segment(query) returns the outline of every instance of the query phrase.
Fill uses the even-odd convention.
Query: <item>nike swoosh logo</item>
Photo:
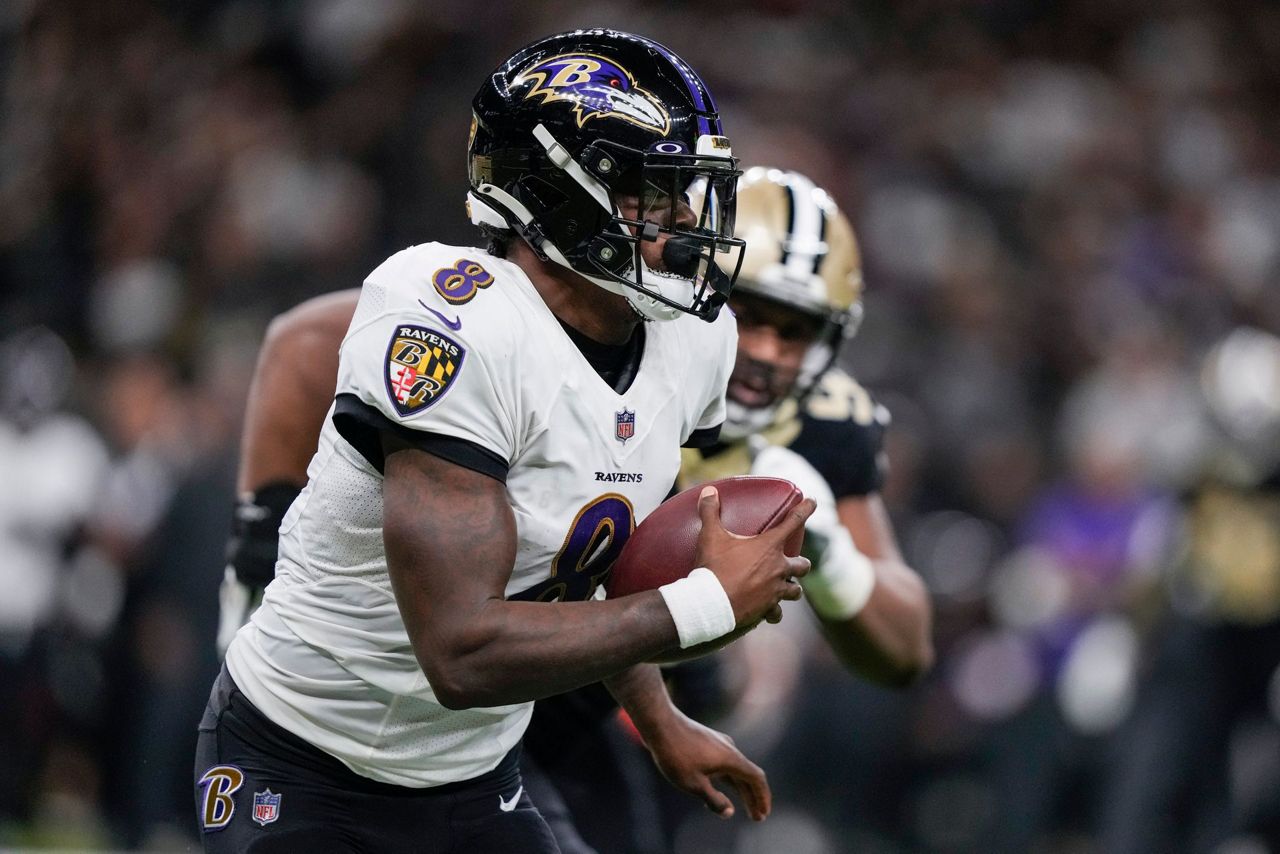
[[[436,316],[453,331],[459,331],[462,325],[460,317],[455,320],[451,320],[443,314],[427,305],[419,299],[418,301],[421,306]]]
[[[500,794],[499,799],[499,806],[501,811],[510,812],[514,810],[523,790],[523,785],[521,785],[509,801],[505,800]]]

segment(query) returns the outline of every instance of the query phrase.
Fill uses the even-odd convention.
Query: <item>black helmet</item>
[[[711,96],[699,76],[674,53],[651,39],[597,28],[554,35],[519,50],[488,77],[476,95],[468,161],[470,185],[468,200],[473,222],[515,231],[543,258],[569,268],[610,291],[624,295],[641,315],[662,321],[686,312],[711,321],[727,296],[741,262],[743,242],[733,237],[737,166]],[[649,269],[641,256],[641,241],[656,240],[662,231],[671,235],[664,250],[665,272]],[[701,201],[694,225],[676,222],[677,208],[688,201],[690,188]],[[625,218],[616,199],[631,195],[640,199],[637,217]],[[717,253],[725,255],[727,275],[716,262]]]

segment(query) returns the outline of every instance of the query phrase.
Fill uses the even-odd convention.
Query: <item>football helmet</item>
[[[1221,434],[1208,460],[1208,472],[1224,481],[1250,488],[1266,480],[1280,488],[1280,337],[1255,327],[1242,326],[1234,329],[1212,346],[1204,358],[1200,371],[1200,388],[1209,413]]]
[[[488,77],[473,101],[474,115],[468,154],[469,183],[468,206],[473,223],[514,231],[542,258],[571,269],[596,284],[622,296],[646,319],[667,320],[686,312],[711,321],[724,303],[742,260],[743,242],[733,236],[736,184],[740,174],[711,95],[700,77],[673,52],[648,38],[612,30],[592,29],[552,35],[519,50]],[[664,270],[650,269],[641,255],[642,242],[657,240],[663,232],[669,235],[663,254]],[[690,189],[698,189],[699,208],[690,209]]]
[[[739,184],[737,198],[736,235],[747,243],[736,292],[781,304],[815,318],[821,331],[807,350],[796,378],[767,406],[751,408],[730,399],[722,435],[727,439],[741,438],[771,426],[786,399],[802,399],[834,361],[843,342],[854,336],[861,320],[862,275],[860,253],[852,226],[827,193],[799,173],[755,166],[745,173]],[[758,364],[741,352],[734,373],[771,372],[771,366]]]

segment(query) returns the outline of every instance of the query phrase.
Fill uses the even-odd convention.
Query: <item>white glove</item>
[[[261,602],[263,590],[240,582],[233,567],[227,566],[219,593],[220,610],[217,637],[218,656],[223,657],[229,645],[237,632],[250,618]]]
[[[848,530],[840,523],[832,490],[821,474],[803,457],[787,448],[768,444],[757,436],[749,440],[754,459],[749,474],[786,479],[796,485],[806,497],[813,498],[817,506],[807,522],[802,554],[810,559],[813,568],[800,582],[814,610],[822,617],[833,620],[845,620],[859,613],[871,596],[876,580],[874,567],[870,559],[858,551]]]

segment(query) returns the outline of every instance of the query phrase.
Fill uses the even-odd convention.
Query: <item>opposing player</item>
[[[197,806],[208,850],[240,850],[256,843],[376,850],[553,851],[553,842],[519,782],[515,748],[535,699],[604,678],[623,699],[639,695],[649,672],[631,665],[777,615],[780,600],[797,598],[808,561],[783,557],[780,545],[814,508],[809,500],[779,527],[753,538],[730,538],[714,523],[703,526],[702,568],[669,587],[612,601],[589,601],[634,524],[662,500],[679,467],[679,444],[713,441],[723,416],[723,388],[731,368],[735,334],[727,316],[714,320],[733,279],[716,264],[741,250],[731,231],[737,171],[709,94],[687,65],[654,41],[610,31],[581,31],[545,39],[520,51],[488,78],[478,95],[469,155],[472,219],[492,233],[491,252],[429,244],[399,252],[368,277],[339,358],[337,394],[302,492],[284,516],[276,574],[250,624],[236,634],[201,728],[197,759]],[[642,700],[635,704],[663,738],[666,711]],[[691,210],[682,191],[696,182],[708,188],[699,211]],[[712,519],[717,496],[709,490],[703,508]]]
[[[217,646],[222,656],[235,634],[258,605],[265,587],[273,580],[279,548],[279,529],[286,513],[307,482],[307,469],[334,397],[340,345],[354,314],[360,291],[353,289],[313,298],[272,321],[264,341],[247,398],[236,487],[238,496],[225,578],[222,585]]]
[[[686,449],[679,481],[682,487],[725,476],[750,473],[788,478],[819,503],[807,524],[805,553],[813,559],[813,571],[802,581],[808,602],[820,619],[826,637],[845,665],[872,681],[888,685],[906,685],[932,665],[931,606],[923,582],[903,561],[879,492],[885,475],[882,441],[889,414],[851,377],[834,365],[841,344],[854,335],[861,317],[861,261],[854,231],[829,195],[801,174],[759,167],[749,170],[740,183],[736,233],[747,242],[742,271],[730,301],[739,329],[738,354],[728,390],[727,417],[719,441],[702,449]]]
[[[879,491],[886,471],[882,443],[889,416],[849,375],[833,366],[840,345],[854,334],[860,316],[861,264],[853,229],[828,194],[797,173],[754,167],[739,182],[736,234],[747,242],[742,271],[729,302],[737,317],[740,345],[728,392],[727,416],[720,440],[705,448],[684,450],[679,485],[683,488],[721,477],[748,474],[774,475],[792,480],[820,503],[806,526],[806,548],[814,567],[801,583],[828,641],[847,668],[880,685],[904,686],[932,665],[931,606],[921,579],[903,563]],[[687,807],[664,796],[625,729],[606,722],[614,709],[601,689],[585,689],[538,704],[526,740],[526,754],[537,759],[583,838],[600,851],[624,850],[643,837],[647,851],[669,850]],[[703,659],[667,673],[687,712],[710,711],[725,702],[714,660]],[[599,791],[628,808],[601,810]],[[572,754],[564,748],[569,731],[578,733]],[[854,737],[833,731],[831,738]]]

